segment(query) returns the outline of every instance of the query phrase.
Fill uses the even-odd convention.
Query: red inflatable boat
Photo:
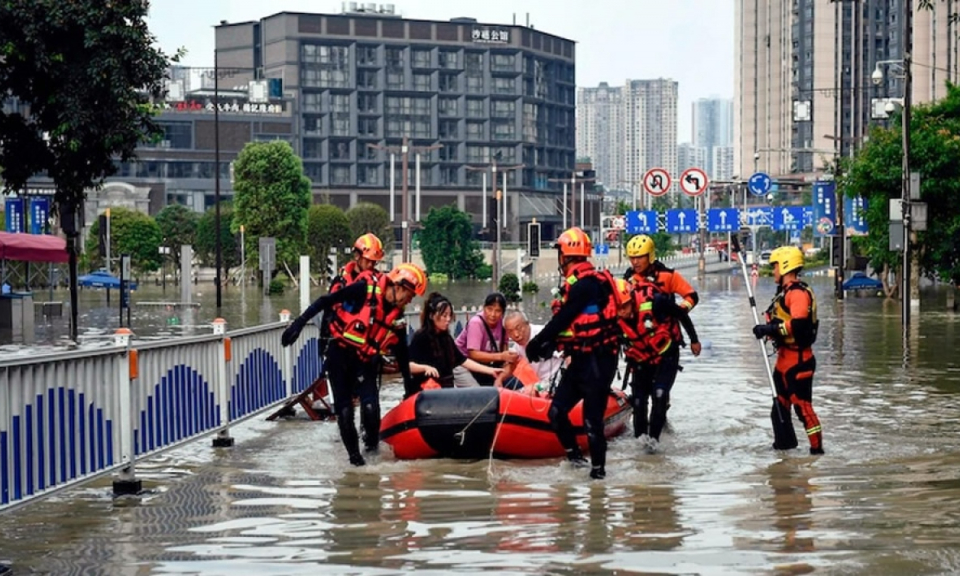
[[[381,423],[381,439],[390,445],[398,459],[417,459],[437,457],[476,459],[488,457],[493,446],[493,456],[500,458],[534,459],[564,456],[565,452],[551,428],[548,419],[549,399],[531,397],[524,393],[493,387],[427,389],[405,400],[386,414]],[[610,395],[605,414],[605,434],[607,438],[617,436],[625,430],[631,409],[625,393],[615,388]],[[586,453],[588,449],[583,424],[582,401],[569,413],[579,444]]]

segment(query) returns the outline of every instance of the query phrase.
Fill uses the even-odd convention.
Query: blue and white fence
[[[133,471],[136,459],[184,444],[203,435],[216,432],[219,445],[230,445],[229,426],[259,413],[310,386],[320,373],[317,329],[311,324],[306,327],[296,345],[283,349],[279,340],[287,321],[227,333],[222,321],[214,324],[214,335],[145,343],[131,342],[129,334],[118,334],[115,345],[99,349],[44,354],[0,361],[0,512],[59,490],[117,470],[120,481],[138,485]]]

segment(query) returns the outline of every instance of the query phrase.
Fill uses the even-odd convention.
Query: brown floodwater
[[[0,559],[20,574],[358,574],[362,575],[474,573],[496,571],[502,574],[947,574],[960,572],[960,370],[956,358],[960,328],[957,315],[945,310],[943,295],[931,289],[904,350],[898,303],[870,297],[834,301],[829,278],[814,277],[811,281],[820,298],[821,328],[816,351],[815,406],[823,423],[826,456],[809,457],[804,450],[771,451],[769,386],[754,338],[745,292],[737,276],[713,275],[700,282],[702,301],[693,316],[706,348],[698,359],[686,352],[672,399],[671,426],[657,455],[646,454],[629,433],[610,443],[606,481],[593,481],[559,461],[396,461],[386,448],[363,469],[348,466],[334,424],[298,420],[267,422],[259,419],[235,428],[236,447],[212,450],[207,438],[137,465],[149,494],[140,498],[111,499],[108,478],[0,515]],[[456,301],[482,298],[484,287],[461,284],[449,291]],[[384,385],[384,411],[396,404],[401,392],[397,385]],[[758,281],[758,300],[765,303],[774,291],[769,279]],[[541,298],[526,303],[529,312],[542,315]]]

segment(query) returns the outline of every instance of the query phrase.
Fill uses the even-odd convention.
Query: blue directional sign
[[[598,244],[594,246],[595,254],[598,255],[609,255],[609,245],[604,243],[605,244]]]
[[[844,200],[844,224],[847,236],[865,236],[868,232],[868,228],[866,219],[867,199],[859,196],[854,198],[846,197]]]
[[[771,189],[773,182],[769,175],[761,172],[757,172],[750,177],[748,181],[748,188],[752,194],[759,196],[765,196]]]
[[[763,207],[752,207],[747,210],[746,224],[749,226],[772,226],[774,219],[774,208],[769,206],[765,206]]]
[[[666,231],[669,233],[691,233],[699,230],[698,213],[697,209],[674,209],[666,211]]]
[[[731,207],[729,208],[714,208],[707,211],[707,231],[712,232],[726,232],[739,230],[740,224],[740,209]]]
[[[658,232],[658,211],[627,211],[626,216],[625,231],[629,234],[652,234]]]
[[[5,201],[5,228],[7,232],[14,233],[20,233],[25,232],[26,226],[26,219],[24,213],[24,203],[22,198],[7,198]]]
[[[836,232],[837,225],[836,216],[836,203],[835,182],[831,181],[819,181],[814,183],[813,190],[813,223],[814,235],[818,237],[833,236]]]
[[[813,223],[813,206],[803,206],[803,228],[811,227]]]
[[[773,207],[773,220],[772,229],[778,231],[787,231],[800,230],[803,226],[803,206],[781,206],[779,207]]]
[[[44,234],[46,231],[50,207],[50,198],[39,198],[35,197],[30,199],[30,234]]]

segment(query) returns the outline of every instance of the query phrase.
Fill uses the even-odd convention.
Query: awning
[[[68,255],[66,249],[66,241],[62,238],[50,235],[36,235],[32,234],[0,232],[0,260],[64,263],[68,262]]]

